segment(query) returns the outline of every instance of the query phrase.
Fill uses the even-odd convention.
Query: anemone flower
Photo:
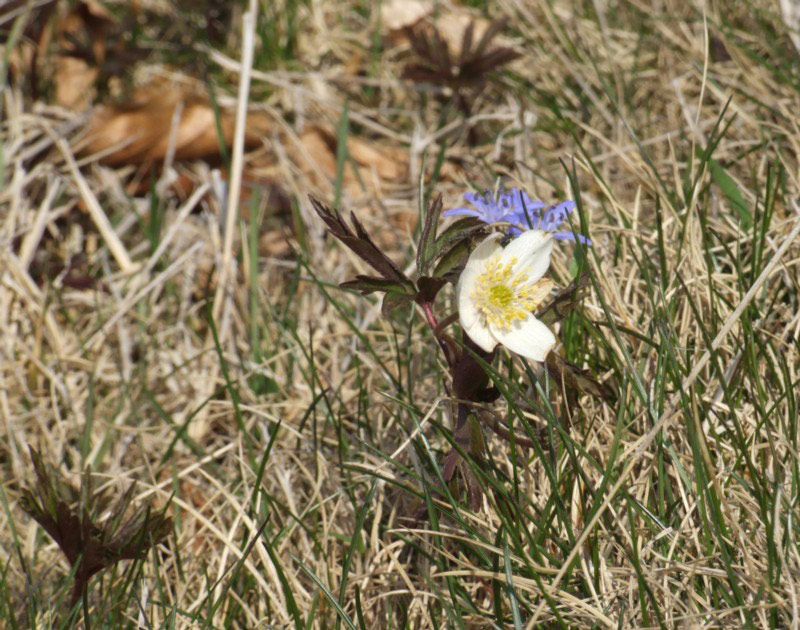
[[[460,277],[456,289],[460,322],[467,335],[485,351],[490,352],[499,344],[520,355],[532,360],[543,361],[556,342],[554,334],[532,313],[546,297],[555,283],[543,276],[549,267],[554,238],[550,232],[532,228],[502,247],[503,234],[492,233],[472,252]]]

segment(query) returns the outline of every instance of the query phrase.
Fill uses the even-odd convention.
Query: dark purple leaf
[[[410,297],[414,293],[409,293],[409,289],[407,285],[390,280],[369,276],[359,275],[353,280],[339,284],[341,288],[355,290],[359,291],[362,295],[366,295],[378,291],[389,293],[406,295]]]
[[[329,208],[313,197],[309,196],[312,205],[318,214],[326,224],[330,232],[368,264],[384,278],[409,287],[410,291],[413,291],[413,284],[392,261],[377,247],[355,215],[351,213],[351,220],[355,231],[349,227],[336,211]]]
[[[417,267],[420,274],[427,274],[429,266],[434,256],[433,251],[437,233],[437,227],[443,207],[442,196],[438,195],[429,203],[424,217],[423,226],[418,243],[417,260]]]
[[[447,282],[447,280],[443,278],[436,278],[425,276],[421,276],[417,281],[418,292],[415,299],[418,304],[427,303],[433,303],[439,291]]]

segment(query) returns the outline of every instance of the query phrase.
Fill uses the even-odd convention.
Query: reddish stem
[[[433,312],[432,303],[428,302],[422,302],[420,305],[422,309],[428,323],[434,332],[436,334],[439,323],[434,313]]]
[[[432,302],[420,302],[419,304],[432,331],[443,353],[448,365],[452,365],[452,361],[447,344],[442,338],[439,333],[439,322],[433,311]]]

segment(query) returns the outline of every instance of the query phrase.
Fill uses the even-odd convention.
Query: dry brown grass
[[[506,627],[515,625],[507,589],[510,574],[523,627],[799,627],[800,581],[796,383],[800,377],[799,244],[796,238],[776,254],[799,221],[791,202],[800,192],[797,55],[779,11],[773,2],[688,4],[680,1],[598,3],[498,1],[487,13],[511,18],[504,41],[523,55],[476,97],[469,120],[400,78],[409,44],[384,30],[382,54],[372,54],[378,9],[332,2],[298,4],[297,58],[272,70],[252,69],[250,109],[271,118],[274,131],[230,170],[244,174],[249,221],[224,221],[208,166],[183,163],[195,188],[182,197],[167,185],[156,189],[164,222],[157,242],[147,240],[153,197],[125,194],[133,170],[73,154],[81,142],[82,115],[29,99],[23,90],[7,86],[2,94],[0,221],[0,458],[3,480],[0,543],[4,556],[1,611],[14,611],[18,627],[55,627],[66,614],[50,605],[69,585],[60,551],[17,506],[21,491],[32,479],[27,447],[37,447],[73,481],[86,465],[112,487],[136,480],[139,501],[171,502],[176,534],[142,563],[123,621],[133,627],[293,627],[292,607],[314,628],[332,627],[337,614],[309,571],[338,599],[344,561],[354,544],[343,608],[357,626],[356,591],[366,628],[496,627],[494,589],[501,595]],[[426,449],[439,461],[449,447],[437,425],[449,426],[447,400],[432,340],[421,318],[383,320],[379,305],[333,287],[365,269],[351,253],[327,239],[305,196],[334,199],[335,131],[347,100],[353,141],[402,155],[404,168],[395,170],[368,156],[347,166],[340,205],[355,211],[402,267],[411,264],[421,176],[430,178],[440,142],[447,148],[436,190],[454,207],[465,190],[492,186],[498,176],[544,200],[580,195],[594,245],[588,259],[595,281],[579,315],[562,327],[563,352],[620,393],[614,404],[584,395],[569,409],[556,386],[550,397],[571,432],[548,441],[557,486],[540,458],[492,437],[493,478],[523,496],[518,512],[495,490],[478,513],[443,506],[437,525],[409,521],[419,502],[405,489],[436,485]],[[708,147],[755,217],[774,209],[769,229],[743,232],[729,183],[698,155]],[[222,50],[210,55],[235,91],[241,65]],[[509,531],[510,513],[531,533],[505,549],[496,532]],[[564,285],[570,277],[570,247],[554,255],[553,276]],[[264,218],[257,261],[246,246],[253,214]],[[280,190],[250,209],[251,182]],[[761,282],[749,310],[734,312],[755,282]],[[109,608],[97,597],[91,601],[98,627]],[[553,427],[540,413],[528,414],[535,428]],[[316,144],[303,143],[312,128],[326,129]],[[374,482],[362,529],[353,531]],[[728,321],[732,327],[715,346],[709,343]],[[294,215],[275,199],[295,200]],[[286,237],[297,256],[275,245]],[[247,547],[266,518],[265,534]],[[563,167],[574,168],[577,191]],[[480,142],[468,145],[473,124]]]

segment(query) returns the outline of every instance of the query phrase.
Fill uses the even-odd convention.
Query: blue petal
[[[522,210],[518,210],[504,217],[504,220],[510,223],[522,225],[527,229],[538,229],[541,222],[541,217],[538,209],[531,210],[528,210],[527,214]]]
[[[448,217],[451,216],[460,216],[460,215],[477,217],[481,218],[482,217],[481,213],[476,210],[465,207],[460,208],[454,208],[446,211],[442,213],[442,216]]]
[[[507,230],[508,234],[514,237],[529,229],[536,229],[552,233],[565,221],[576,205],[574,201],[568,201],[549,207],[544,202],[532,199],[525,191],[516,188],[495,195],[486,189],[483,193],[470,192],[464,193],[464,198],[472,207],[461,207],[449,209],[442,216],[466,216],[475,217],[486,224],[505,223],[512,225]],[[554,234],[555,239],[577,241],[590,246],[592,241],[582,235],[570,232],[559,232]]]
[[[477,193],[465,193],[464,199],[475,207],[477,211],[473,216],[477,217],[481,220],[487,223],[493,223],[500,220],[505,211],[499,208],[497,202],[489,191],[485,191],[482,195]]]
[[[523,191],[518,191],[514,190],[520,194],[515,196],[516,203],[519,205],[519,210],[529,210],[545,208],[546,204],[541,201],[531,199],[527,193]]]
[[[559,227],[567,218],[570,213],[575,209],[575,201],[566,201],[545,210],[542,228],[546,231],[552,231]]]
[[[480,208],[485,208],[485,204],[486,200],[485,196],[477,193],[464,193],[464,199],[473,205]]]

